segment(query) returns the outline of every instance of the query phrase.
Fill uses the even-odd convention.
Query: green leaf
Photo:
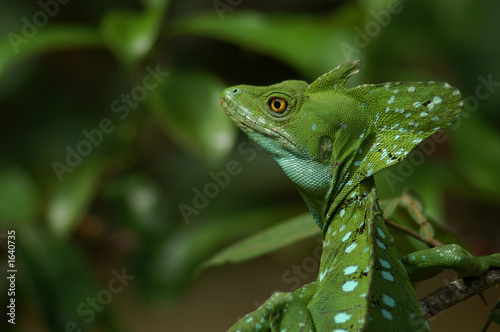
[[[103,19],[100,29],[105,42],[125,67],[132,68],[143,59],[152,49],[159,34],[162,19],[166,6],[169,1],[163,0],[149,0],[144,2],[147,8],[142,12],[138,12],[119,10],[108,13]]]
[[[175,33],[189,33],[214,38],[256,51],[279,59],[303,73],[304,77],[315,78],[346,61],[346,56],[342,50],[341,44],[345,41],[352,44],[352,28],[357,11],[350,10],[347,6],[343,9],[338,10],[332,15],[321,18],[310,15],[265,15],[260,13],[240,11],[226,12],[223,21],[216,14],[204,14],[187,18],[178,22],[174,29]]]
[[[500,325],[500,308],[494,308],[496,309],[492,309],[490,313],[489,318],[492,322],[494,322],[499,325]]]
[[[455,164],[462,177],[470,183],[475,188],[483,192],[484,199],[496,204],[500,196],[500,134],[496,131],[486,122],[474,115],[463,119],[459,119],[457,126],[458,131],[452,133],[452,142],[454,146]]]
[[[13,31],[7,34],[7,38],[0,40],[0,80],[8,68],[17,62],[24,58],[55,50],[68,49],[80,47],[93,47],[101,45],[101,40],[96,30],[90,27],[71,25],[63,25],[59,26],[47,26],[42,29],[36,29],[32,36],[28,36],[22,33]]]
[[[221,251],[202,264],[201,268],[220,265],[228,263],[236,263],[254,258],[271,252],[283,247],[304,239],[321,234],[321,231],[312,218],[311,213],[306,213],[294,217],[278,224],[264,231],[249,237]]]
[[[159,297],[171,297],[177,294],[186,286],[190,284],[194,272],[202,263],[223,246],[231,243],[234,239],[243,237],[269,226],[276,220],[280,220],[291,214],[288,206],[286,209],[280,208],[246,211],[239,211],[235,214],[224,212],[210,215],[210,211],[204,210],[204,222],[191,224],[174,231],[169,231],[167,237],[162,238],[162,243],[140,253],[137,260],[141,270],[146,270],[147,278],[141,278],[140,282],[143,290],[140,294],[144,296]]]
[[[220,98],[224,85],[218,78],[205,73],[189,71],[185,72],[180,71],[172,73],[168,79],[148,95],[148,99],[151,110],[159,120],[166,134],[189,153],[202,159],[211,166],[218,165],[232,150],[236,137],[236,129],[224,112],[220,104]]]
[[[88,297],[96,297],[98,290],[90,273],[90,268],[81,254],[72,246],[66,242],[54,238],[41,229],[23,227],[16,229],[16,249],[20,273],[16,274],[20,284],[18,289],[31,300],[35,302],[36,307],[45,321],[49,330],[55,331],[66,330],[66,324],[76,323],[84,331],[89,330],[95,321],[84,321],[91,318],[90,313],[99,314],[87,302]],[[78,314],[77,309],[81,305],[80,310],[84,315]]]
[[[120,221],[124,224],[128,223],[142,235],[152,237],[160,235],[166,229],[172,226],[173,220],[168,217],[171,206],[171,202],[167,198],[163,190],[162,186],[147,175],[141,172],[133,172],[109,180],[105,187],[103,196],[108,199],[110,204],[114,204],[112,207]]]
[[[493,322],[499,325],[500,325],[500,299],[499,299],[496,304],[494,308],[491,310],[488,318],[481,332],[486,332],[491,322]]]
[[[65,176],[49,200],[47,210],[47,215],[48,225],[53,234],[59,237],[66,238],[71,233],[83,216],[87,209],[91,200],[96,192],[103,169],[103,163],[93,160],[89,160],[75,167],[72,173]]]
[[[36,218],[39,211],[40,203],[40,199],[38,189],[35,183],[25,171],[18,167],[11,167],[0,170],[0,224],[12,226],[27,222],[31,222]]]

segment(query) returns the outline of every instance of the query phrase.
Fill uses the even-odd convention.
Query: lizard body
[[[450,125],[460,115],[463,103],[459,90],[446,83],[427,82],[367,84],[351,88],[344,87],[348,78],[359,71],[360,61],[355,61],[339,66],[310,84],[302,81],[287,81],[267,87],[242,85],[226,89],[222,94],[221,103],[227,114],[239,128],[271,154],[295,185],[307,204],[323,235],[323,251],[317,280],[291,293],[276,293],[256,311],[245,316],[232,327],[230,331],[422,331],[429,330],[410,281],[435,275],[445,268],[455,269],[460,276],[480,275],[491,266],[500,266],[500,258],[496,255],[476,258],[457,245],[451,245],[420,251],[401,258],[393,243],[392,237],[384,224],[382,212],[378,204],[373,175],[405,158],[416,145],[436,131]]]

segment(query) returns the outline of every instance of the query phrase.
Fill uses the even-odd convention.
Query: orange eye
[[[269,105],[272,111],[280,114],[287,110],[287,103],[284,99],[280,98],[273,98],[269,101]]]

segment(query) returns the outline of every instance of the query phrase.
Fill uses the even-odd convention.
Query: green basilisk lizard
[[[373,175],[378,172],[401,161],[420,142],[438,130],[452,124],[461,113],[463,102],[459,90],[446,83],[430,82],[367,84],[350,88],[344,87],[348,78],[359,71],[360,61],[355,61],[341,65],[309,84],[302,81],[287,81],[266,87],[242,85],[225,89],[220,101],[227,114],[241,130],[271,154],[300,192],[322,232],[323,250],[317,280],[289,293],[276,293],[258,309],[239,320],[229,331],[428,331],[429,327],[423,315],[410,281],[430,278],[446,268],[455,270],[460,277],[480,275],[492,266],[500,266],[500,254],[476,258],[458,245],[449,245],[423,250],[401,257],[392,242],[392,237],[384,223],[382,212],[378,204]]]

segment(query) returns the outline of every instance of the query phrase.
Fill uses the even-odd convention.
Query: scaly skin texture
[[[317,280],[291,293],[276,293],[258,309],[239,320],[229,331],[428,331],[429,327],[422,313],[410,281],[428,278],[447,268],[456,270],[460,276],[478,276],[492,266],[500,266],[499,255],[476,258],[456,244],[420,251],[401,258],[392,242],[392,238],[384,223],[381,209],[378,204],[373,178],[374,174],[403,160],[416,145],[436,131],[450,125],[460,115],[463,103],[460,91],[446,83],[427,82],[368,84],[350,88],[344,87],[348,78],[359,71],[360,61],[354,61],[340,66],[320,77],[310,85],[302,81],[287,81],[266,87],[258,87],[242,85],[226,89],[222,94],[221,103],[227,114],[239,128],[271,154],[297,188],[307,204],[316,222],[323,232],[323,251]]]

